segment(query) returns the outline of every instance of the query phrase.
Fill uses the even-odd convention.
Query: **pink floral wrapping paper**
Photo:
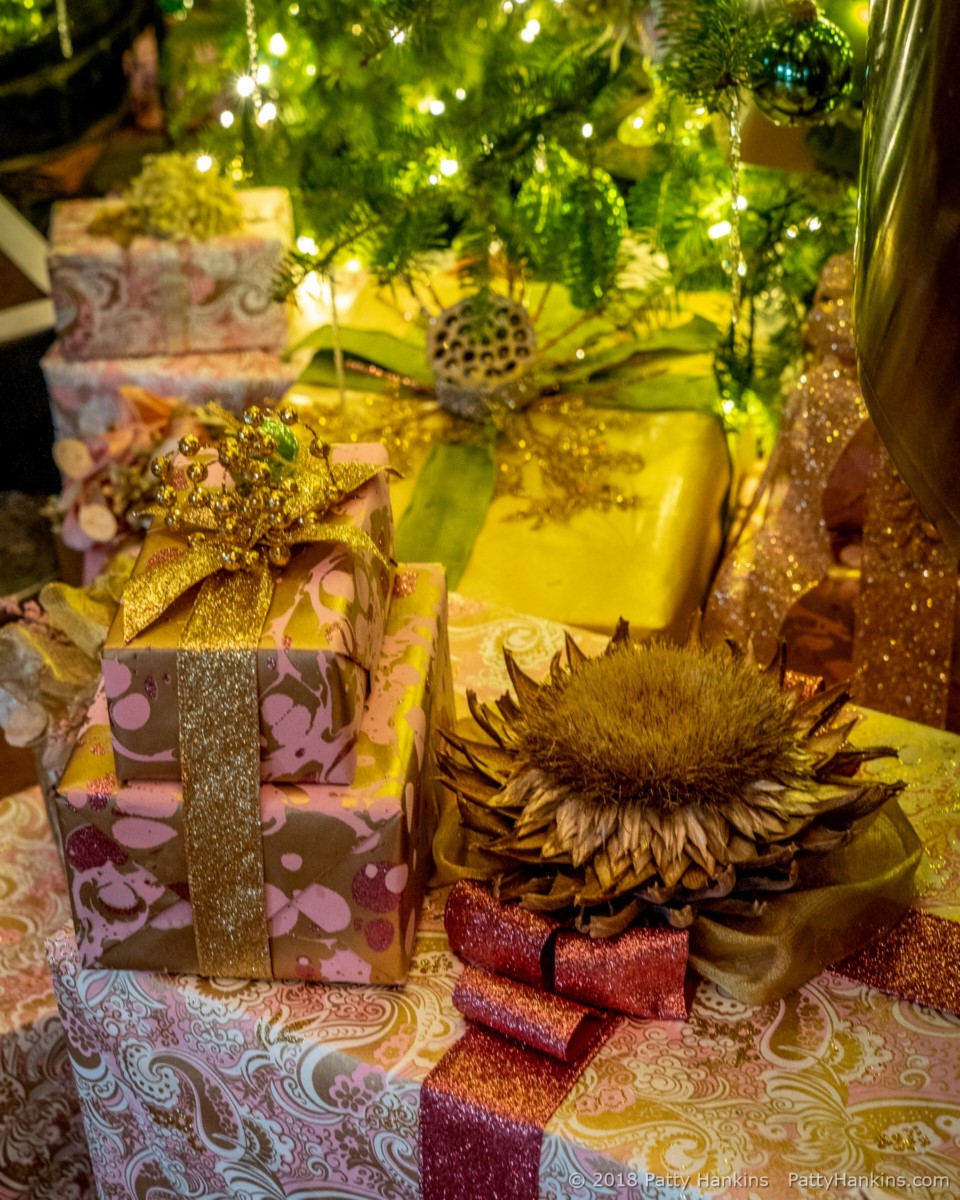
[[[446,629],[446,589],[442,567],[401,566],[395,578],[389,617],[358,739],[356,776],[351,786],[266,784],[260,789],[266,907],[273,975],[277,978],[358,982],[396,982],[406,975],[429,864],[429,849],[436,823],[433,734],[450,723],[452,704]],[[61,784],[57,807],[81,962],[146,969],[196,970],[197,962],[183,832],[182,790],[176,781],[117,783],[102,692],[94,704]]]
[[[390,601],[391,573],[382,563],[341,546],[317,543],[296,550],[289,566],[277,574],[274,596],[260,638],[258,654],[258,688],[260,699],[261,779],[300,780],[313,783],[350,784],[357,760],[357,738],[371,671],[377,664]],[[180,779],[177,647],[197,594],[191,590],[137,637],[124,644],[122,605],[108,633],[103,650],[103,677],[109,709],[116,773],[120,779]],[[395,547],[386,473],[382,472],[332,510],[366,532],[389,560]],[[183,549],[184,541],[160,528],[148,533],[133,576]],[[333,447],[333,460],[387,464],[383,446],[358,444]],[[176,487],[186,488],[186,479],[174,477]]]
[[[241,232],[198,242],[137,237],[128,248],[109,237],[90,234],[87,227],[109,201],[77,200],[58,203],[53,209],[48,259],[58,335],[63,355],[70,359],[96,359],[254,349],[279,350],[286,342],[288,324],[286,306],[271,299],[272,278],[283,254],[292,242],[293,222],[289,198],[282,188],[237,191],[245,223]]]
[[[55,436],[89,439],[110,429],[135,424],[139,418],[135,408],[123,395],[124,387],[141,387],[158,396],[176,398],[200,407],[214,401],[238,416],[252,403],[270,407],[280,401],[298,377],[305,363],[302,355],[287,359],[265,350],[243,350],[221,353],[196,353],[173,356],[123,357],[74,361],[65,357],[60,343],[55,343],[41,361],[49,397]]]
[[[431,893],[407,983],[401,988],[245,983],[81,968],[70,938],[59,934],[50,944],[50,954],[103,1200],[151,1199],[256,1197],[261,1200],[363,1197],[378,1200],[414,1200],[418,1195],[418,1095],[426,1074],[464,1030],[450,999],[459,968],[439,927],[440,898]],[[539,1195],[557,1200],[814,1200],[908,1197],[912,1200],[953,1200],[960,1192],[960,1019],[891,998],[827,972],[782,1002],[750,1009],[701,981],[687,1023],[625,1020],[551,1119],[543,1139]],[[903,803],[927,847],[920,904],[944,917],[960,919],[960,738],[871,713],[860,736],[902,746],[900,772],[911,784]],[[460,713],[466,685],[490,700],[507,688],[500,647],[506,639],[525,670],[543,674],[561,640],[558,626],[451,598],[451,644]]]
[[[60,863],[39,791],[0,798],[0,1197],[4,1200],[93,1200],[93,1183],[76,1092],[61,1023],[44,954],[44,939],[68,919],[69,906]]]

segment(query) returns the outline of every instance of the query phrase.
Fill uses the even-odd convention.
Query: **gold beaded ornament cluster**
[[[332,508],[380,469],[355,463],[331,464],[331,445],[310,429],[306,438],[294,431],[300,419],[292,407],[269,413],[253,405],[244,412],[241,424],[223,413],[231,430],[216,447],[203,445],[195,435],[184,436],[178,443],[179,454],[190,460],[183,471],[190,485],[184,493],[173,485],[175,466],[172,454],[154,459],[150,471],[159,480],[152,515],[162,515],[166,528],[185,537],[191,550],[211,544],[219,549],[221,566],[228,571],[256,570],[268,565],[281,568],[289,563],[293,544],[325,540],[352,541],[364,531],[323,520]],[[212,462],[218,462],[233,483],[213,487],[205,486]],[[377,557],[383,557],[374,543],[364,536]]]

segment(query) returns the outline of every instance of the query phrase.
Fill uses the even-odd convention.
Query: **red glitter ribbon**
[[[455,885],[446,904],[445,923],[452,948],[468,961],[454,994],[454,1002],[472,1022],[463,1038],[440,1061],[422,1086],[420,1106],[420,1179],[422,1200],[537,1200],[543,1129],[590,1061],[621,1020],[568,997],[642,1016],[685,1019],[687,1010],[684,988],[688,947],[686,930],[636,929],[604,942],[561,931],[556,921],[514,906],[503,906],[481,885],[463,880]]]
[[[960,1014],[960,923],[912,908],[890,932],[830,969],[835,973],[905,1000],[922,1004],[944,1011]]]

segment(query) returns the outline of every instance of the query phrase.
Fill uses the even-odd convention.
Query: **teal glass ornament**
[[[759,43],[752,56],[750,76],[750,89],[756,105],[765,116],[779,126],[813,123],[842,108],[849,100],[853,90],[853,51],[845,33],[834,23],[822,17],[813,0],[802,0],[792,5],[787,16],[775,22]]]

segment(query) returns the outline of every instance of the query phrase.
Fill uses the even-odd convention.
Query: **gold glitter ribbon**
[[[269,568],[254,572],[241,572],[208,580],[202,588],[182,636],[178,654],[178,695],[188,880],[200,974],[269,978],[272,972],[266,919],[260,814],[259,705],[257,686],[257,646],[274,590]]]

